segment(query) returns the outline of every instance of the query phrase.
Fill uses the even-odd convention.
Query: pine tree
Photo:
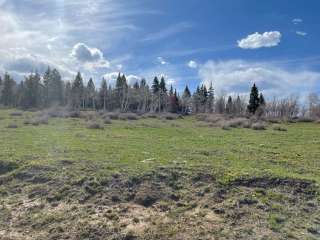
[[[87,106],[90,108],[95,109],[95,93],[96,95],[95,86],[92,78],[90,78],[87,84],[86,93],[87,91]]]
[[[247,108],[249,113],[254,114],[255,114],[260,105],[259,94],[258,87],[257,89],[256,84],[254,84],[251,89],[250,98],[249,100],[249,104]]]
[[[266,104],[266,102],[262,93],[260,93],[259,100],[260,107],[261,106],[265,106]]]
[[[191,97],[191,93],[187,85],[184,90],[183,97],[190,98]]]
[[[41,87],[40,82],[41,78],[39,74],[37,73],[33,74],[31,74],[27,77],[26,78],[24,84],[24,104],[26,108],[36,108],[40,106],[41,104]]]
[[[5,73],[3,83],[1,98],[1,103],[5,106],[13,106],[14,104],[14,97],[15,99],[14,92],[15,82],[10,76],[8,73]]]
[[[58,70],[57,69],[53,69],[51,72],[51,76],[50,79],[48,92],[49,100],[49,104],[52,105],[61,105],[63,102],[63,82],[60,74]]]
[[[72,107],[76,109],[79,109],[80,107],[84,108],[85,104],[84,95],[84,90],[83,79],[80,72],[78,72],[75,79],[72,84]]]
[[[105,112],[107,108],[107,100],[108,88],[106,80],[103,78],[101,83],[101,87],[99,91],[99,96],[100,102],[99,100],[100,104],[99,103],[100,107],[102,107]]]
[[[229,96],[227,101],[226,108],[226,113],[228,114],[232,114],[233,112],[233,101],[231,96]]]
[[[207,106],[207,110],[210,114],[211,113],[214,111],[214,90],[212,82],[211,81],[210,86],[208,92]]]
[[[163,76],[162,75],[160,82],[159,87],[162,92],[163,93],[167,93],[167,90],[165,80]]]
[[[151,86],[152,90],[153,94],[154,94],[158,93],[160,89],[158,77],[155,77],[152,84],[152,88]]]

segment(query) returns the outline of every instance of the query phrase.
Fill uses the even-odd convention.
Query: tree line
[[[58,70],[48,67],[44,74],[32,73],[25,77],[24,81],[16,82],[7,72],[0,79],[0,104],[6,107],[12,107],[24,109],[28,109],[49,108],[55,106],[61,106],[68,107],[73,110],[85,110],[87,109],[96,110],[145,113],[148,112],[166,112],[187,114],[192,113],[211,113],[240,115],[251,114],[275,116],[275,117],[292,116],[297,114],[298,105],[297,101],[290,100],[275,101],[267,103],[255,84],[252,86],[249,101],[244,97],[238,96],[234,97],[230,96],[216,96],[212,82],[208,88],[204,85],[199,85],[192,94],[187,85],[181,95],[174,89],[172,85],[168,88],[164,77],[155,77],[150,87],[146,80],[142,79],[133,84],[129,84],[125,75],[119,73],[115,84],[108,84],[106,80],[102,79],[100,86],[97,88],[92,78],[85,82],[80,72],[78,72],[73,81],[63,81],[61,76]],[[319,102],[313,97],[312,108],[314,112],[318,111]]]

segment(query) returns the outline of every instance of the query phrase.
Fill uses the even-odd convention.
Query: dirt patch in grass
[[[53,168],[35,166],[20,170],[11,184],[22,189],[22,192],[13,192],[1,200],[0,208],[0,222],[0,239],[9,235],[13,239],[145,239],[269,239],[289,239],[288,235],[297,239],[316,239],[320,220],[319,187],[312,181],[293,179],[281,179],[270,177],[257,177],[237,179],[228,183],[219,183],[215,176],[205,170],[189,172],[179,168],[159,168],[144,175],[128,177],[124,174],[116,174],[104,177],[86,177],[70,181],[66,178],[60,178],[48,177],[49,181],[34,181],[35,177],[57,170]]]

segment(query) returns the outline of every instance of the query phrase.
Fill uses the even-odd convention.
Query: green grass
[[[9,115],[10,110],[0,110],[0,160],[17,162],[22,166],[38,165],[53,166],[58,165],[63,160],[69,160],[73,162],[72,172],[63,172],[63,170],[53,173],[57,175],[64,173],[68,175],[77,176],[81,173],[100,175],[106,175],[116,172],[122,172],[134,175],[143,173],[160,166],[174,166],[179,165],[187,170],[200,169],[204,168],[217,174],[222,181],[230,180],[244,176],[258,176],[267,175],[315,180],[320,183],[320,125],[315,123],[304,123],[286,124],[287,132],[275,131],[271,126],[265,131],[256,131],[249,129],[234,129],[227,131],[217,128],[203,126],[192,117],[171,121],[167,121],[155,119],[143,119],[136,121],[115,121],[110,125],[105,125],[104,130],[87,129],[85,119],[50,119],[48,125],[32,126],[23,125],[26,116],[30,116],[34,113],[24,113],[23,117],[14,117]],[[19,128],[15,129],[7,128],[8,124],[16,122]]]

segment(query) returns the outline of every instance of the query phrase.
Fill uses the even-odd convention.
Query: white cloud
[[[270,32],[265,32],[261,34],[257,32],[253,34],[249,35],[245,38],[238,41],[238,45],[240,48],[247,49],[256,49],[264,47],[272,47],[276,46],[280,43],[282,34],[278,31],[272,31]]]
[[[100,50],[96,48],[92,48],[83,43],[79,43],[75,44],[70,55],[79,61],[82,62],[96,62],[100,61],[104,59],[103,54]]]
[[[276,64],[260,62],[260,63],[241,60],[232,60],[228,61],[209,61],[199,67],[199,76],[205,84],[209,86],[211,80],[214,84],[215,88],[218,92],[235,93],[243,94],[249,91],[251,85],[255,82],[262,91],[269,97],[296,94],[305,95],[314,90],[320,80],[320,73],[312,71],[304,70],[299,71],[285,68]]]
[[[302,36],[306,36],[308,34],[306,32],[300,31],[296,31],[296,34]]]
[[[162,57],[158,57],[157,60],[161,65],[165,65],[169,63]]]
[[[192,60],[190,60],[187,65],[188,67],[194,69],[198,68],[198,63],[196,61]]]
[[[296,18],[292,20],[292,23],[296,25],[302,23],[303,21],[303,20],[299,18]]]
[[[109,84],[113,85],[115,84],[119,74],[119,72],[111,72],[103,75],[103,77],[108,83]],[[129,74],[131,75],[126,75],[126,77],[128,84],[133,85],[136,81],[140,82],[141,78],[142,77],[138,77],[140,76]],[[120,75],[122,75],[125,73],[120,72]]]

